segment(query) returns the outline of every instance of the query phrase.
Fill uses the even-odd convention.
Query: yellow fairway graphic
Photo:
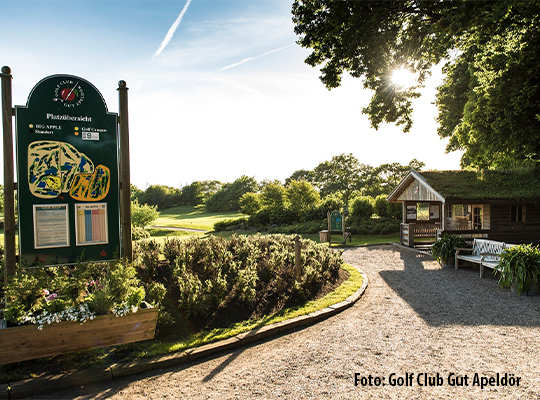
[[[56,198],[62,193],[69,193],[75,199],[82,201],[96,201],[105,198],[109,190],[110,184],[110,170],[106,167],[101,165],[95,168],[93,163],[85,154],[78,151],[75,147],[68,143],[57,141],[36,141],[31,143],[28,148],[28,179],[30,191],[36,197],[48,199]]]
[[[98,201],[103,199],[107,195],[110,185],[110,170],[106,167],[102,165],[98,165],[93,173],[94,174],[79,174],[75,176],[75,179],[70,191],[70,196],[75,199],[81,201]]]

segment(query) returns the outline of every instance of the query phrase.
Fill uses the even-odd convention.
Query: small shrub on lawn
[[[354,220],[351,224],[351,231],[353,234],[368,235],[384,235],[392,233],[399,232],[400,226],[400,221],[395,219],[387,218],[364,218],[359,220]]]
[[[142,239],[146,239],[150,237],[150,233],[145,229],[140,227],[133,227],[132,225],[132,239],[133,241],[137,241]]]
[[[248,223],[248,218],[243,217],[245,218],[229,219],[219,221],[215,223],[213,228],[215,232],[219,232],[228,231],[238,230],[242,229],[246,227]]]

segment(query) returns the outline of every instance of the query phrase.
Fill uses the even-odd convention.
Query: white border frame
[[[70,247],[69,210],[69,204],[33,204],[33,219],[34,241],[34,249],[60,248],[65,247]],[[65,217],[66,235],[66,239],[65,244],[59,245],[51,245],[39,246],[37,245],[38,241],[37,216],[37,207],[49,208],[56,207],[61,207],[65,209]]]
[[[76,203],[74,208],[75,228],[75,245],[78,246],[101,245],[109,243],[109,237],[108,233],[109,229],[108,216],[108,204],[105,202],[98,203]],[[105,214],[105,240],[101,241],[83,242],[79,240],[79,238],[78,209],[85,209],[92,206],[104,206]]]

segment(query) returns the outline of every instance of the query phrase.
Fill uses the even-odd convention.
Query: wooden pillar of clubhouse
[[[11,69],[5,65],[1,70],[2,113],[3,127],[3,146],[4,168],[4,266],[6,285],[8,277],[14,275],[16,263],[16,252],[15,235],[16,231],[15,224],[15,203],[14,199],[15,193],[14,173],[13,144],[13,129],[12,118],[14,114],[12,106],[12,80]]]
[[[126,82],[121,80],[118,87],[119,95],[119,119],[120,141],[120,200],[122,247],[122,257],[125,257],[131,263],[133,259],[132,252],[131,223],[131,194],[130,171],[129,146],[129,133],[128,110],[128,90]]]

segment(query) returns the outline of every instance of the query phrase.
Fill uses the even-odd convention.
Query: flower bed
[[[32,269],[19,268],[8,283],[6,293],[7,306],[4,315],[9,325],[7,329],[0,330],[0,341],[2,345],[0,352],[0,364],[10,363],[71,352],[150,339],[154,337],[158,308],[152,309],[144,301],[145,291],[136,275],[136,269],[132,266],[119,262],[114,264],[104,263],[95,263]]]

